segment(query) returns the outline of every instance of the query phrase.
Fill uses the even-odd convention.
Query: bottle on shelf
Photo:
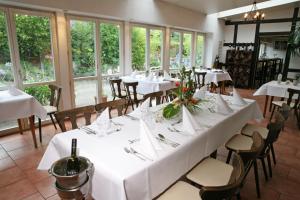
[[[67,162],[66,173],[67,176],[71,176],[79,173],[80,169],[80,164],[79,159],[76,154],[77,146],[77,139],[72,139],[71,153],[71,157],[69,158]]]

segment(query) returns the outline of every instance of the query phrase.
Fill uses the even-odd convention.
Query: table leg
[[[265,117],[268,104],[269,96],[270,95],[266,95],[265,101],[264,110],[263,116]]]
[[[225,81],[222,81],[221,86],[221,94],[224,94],[225,96]]]
[[[274,96],[271,96],[271,98],[269,108],[269,112],[273,111],[272,110],[272,103],[274,99]]]
[[[35,132],[34,117],[34,115],[33,115],[29,117],[30,125],[30,127],[34,143],[35,148],[37,148],[37,142]]]
[[[23,131],[21,119],[17,119],[18,123],[19,130],[21,135],[23,135]]]

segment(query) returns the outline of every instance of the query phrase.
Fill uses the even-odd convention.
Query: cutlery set
[[[127,148],[129,147],[124,147],[124,151],[129,154],[135,155],[136,157],[144,161],[149,160],[149,161],[153,161],[154,160],[146,156],[145,155],[138,152],[134,149],[131,147]]]

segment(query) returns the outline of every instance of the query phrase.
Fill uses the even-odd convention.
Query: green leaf
[[[170,104],[168,104],[163,110],[163,117],[167,119],[169,119],[175,116],[180,112],[181,106],[175,105],[172,103]]]

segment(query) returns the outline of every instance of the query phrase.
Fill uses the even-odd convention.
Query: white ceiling
[[[162,1],[177,5],[186,8],[197,11],[202,13],[209,14],[216,13],[222,11],[231,9],[243,6],[251,5],[253,2],[253,0],[160,0]],[[268,0],[256,0],[257,3],[266,1]]]

